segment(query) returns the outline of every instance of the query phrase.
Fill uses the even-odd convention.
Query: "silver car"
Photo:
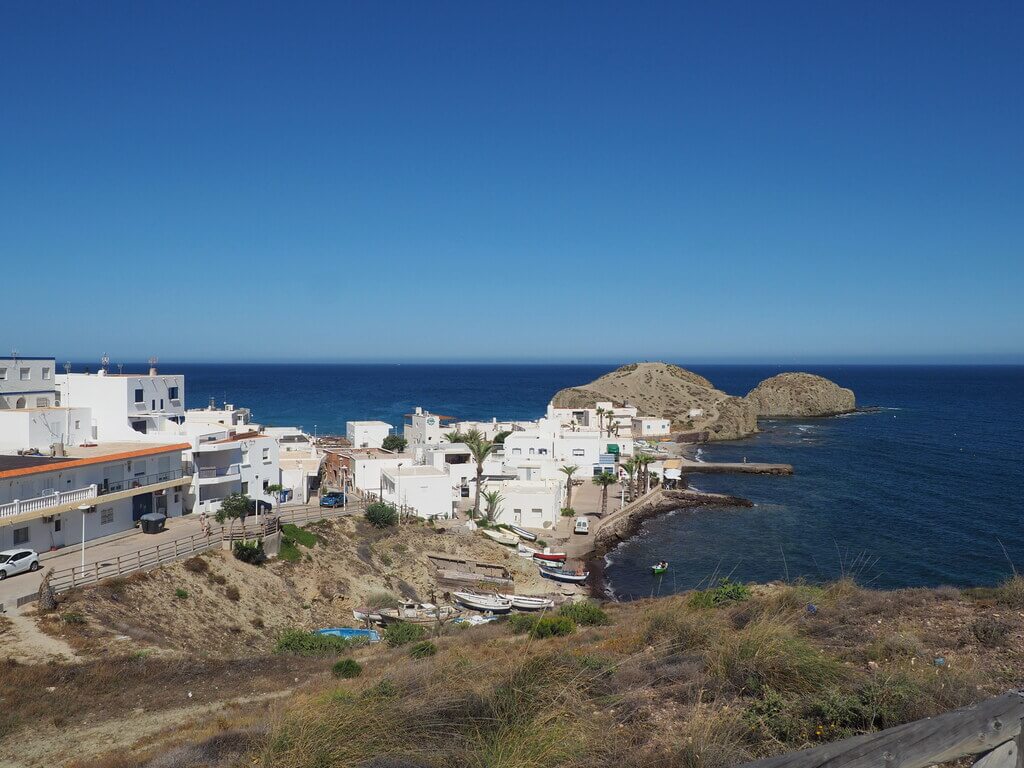
[[[28,571],[37,571],[40,567],[38,554],[34,550],[28,549],[11,549],[0,552],[0,581],[9,576]]]

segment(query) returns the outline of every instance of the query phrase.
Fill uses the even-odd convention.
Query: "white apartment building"
[[[130,529],[143,514],[157,512],[172,517],[182,514],[185,492],[191,480],[190,467],[182,458],[182,452],[190,447],[187,443],[156,445],[133,442],[69,447],[65,457],[21,456],[0,455],[0,549],[22,546],[44,551],[80,543],[84,534],[86,541]]]
[[[384,440],[391,432],[393,426],[383,421],[347,421],[346,426],[346,438],[353,447],[360,448],[381,448]]]
[[[485,483],[484,491],[498,491],[502,498],[498,506],[495,522],[510,524],[532,529],[548,529],[556,526],[561,512],[562,500],[564,496],[564,483],[553,479],[548,480],[490,480]]]
[[[264,427],[262,433],[276,440],[279,448],[280,483],[284,487],[286,496],[306,504],[311,497],[319,488],[321,468],[325,459],[325,455],[306,433],[295,427]]]
[[[596,475],[613,469],[617,457],[633,455],[633,438],[610,436],[604,431],[564,428],[557,422],[542,418],[537,429],[516,432],[506,437],[504,445],[504,464],[508,473],[526,479],[558,479],[560,466],[575,465],[581,468],[580,475]]]
[[[184,376],[159,374],[154,366],[148,374],[112,374],[102,369],[97,374],[81,373],[58,374],[56,381],[62,405],[68,407],[86,407],[91,408],[95,439],[102,441],[137,440],[139,436],[156,432],[175,434],[178,426],[185,422],[184,394]]]
[[[552,402],[548,404],[546,415],[547,419],[557,422],[564,427],[576,429],[600,429],[614,432],[617,427],[619,436],[627,436],[632,424],[632,419],[638,415],[637,409],[631,405],[616,406],[610,401],[596,402],[593,408],[556,408]],[[599,408],[603,413],[598,413]]]
[[[280,456],[278,441],[273,437],[254,431],[236,433],[232,430],[205,432],[208,427],[202,425],[204,433],[193,437],[189,450],[194,466],[194,477],[189,493],[189,508],[194,512],[216,513],[224,499],[232,493],[241,493],[256,501],[261,510],[272,508],[277,500],[276,496],[268,490],[268,486],[281,484]]]
[[[347,475],[349,487],[367,493],[380,494],[382,483],[382,471],[389,469],[395,469],[401,466],[410,466],[415,464],[415,457],[410,453],[398,453],[372,448],[364,449],[334,449],[329,452],[337,456],[343,473]]]
[[[671,420],[658,417],[636,417],[632,419],[632,437],[637,438],[657,437],[668,436],[671,432]]]
[[[433,466],[415,465],[384,468],[381,472],[382,496],[383,500],[396,505],[407,507],[416,515],[423,518],[451,518],[454,513],[454,501],[448,473]]]
[[[445,440],[444,434],[453,430],[454,419],[451,417],[434,414],[424,410],[420,407],[416,407],[414,412],[405,416],[411,420],[403,426],[403,434],[407,442],[407,449],[414,451],[420,447],[438,444]]]
[[[53,357],[16,357],[0,358],[0,410],[53,407],[58,404],[55,382],[55,362]]]

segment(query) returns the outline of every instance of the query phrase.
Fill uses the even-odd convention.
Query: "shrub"
[[[59,615],[62,623],[76,625],[82,625],[86,623],[86,618],[81,614],[74,612],[65,612]]]
[[[294,524],[289,523],[282,526],[282,533],[295,543],[311,549],[317,545],[317,537],[314,533],[299,527]]]
[[[239,590],[236,586],[232,585],[226,588],[225,592],[226,598],[237,603],[240,599],[240,594]]]
[[[410,649],[409,656],[414,659],[421,659],[433,656],[437,653],[437,647],[433,642],[427,641],[422,641],[414,644]]]
[[[607,614],[599,607],[593,603],[589,602],[579,602],[564,605],[559,609],[558,614],[574,621],[578,625],[589,626],[606,625],[609,621]]]
[[[278,559],[288,562],[298,562],[303,557],[297,546],[295,541],[290,537],[283,534],[278,553]]]
[[[875,640],[868,646],[866,654],[868,658],[877,661],[920,656],[924,654],[924,649],[919,639],[911,633],[894,633]]]
[[[382,442],[382,449],[390,451],[400,452],[404,451],[407,445],[407,441],[404,437],[397,435],[387,435]]]
[[[982,646],[993,648],[1005,645],[1006,641],[1011,629],[1008,624],[997,619],[989,617],[982,617],[973,622],[971,626],[971,633]]]
[[[995,597],[996,601],[1013,608],[1024,608],[1024,577],[1015,574],[1013,577],[1003,583],[995,589]]]
[[[347,658],[337,661],[332,668],[333,677],[346,679],[358,677],[362,671],[362,666],[355,660],[351,658]]]
[[[254,541],[239,541],[234,543],[233,550],[233,554],[235,558],[243,562],[254,565],[260,565],[266,561],[266,555],[263,548],[263,544],[261,540]]]
[[[375,527],[380,528],[385,528],[397,524],[398,520],[398,512],[394,505],[382,502],[374,502],[368,506],[364,514],[366,520]]]
[[[571,517],[575,515],[574,509],[570,507],[566,507],[561,509],[561,517]]]
[[[196,574],[209,572],[209,565],[205,559],[199,556],[195,556],[183,562],[183,567],[188,571]]]
[[[175,591],[175,596],[180,599],[187,599],[189,595],[187,591],[181,588],[177,588]]]
[[[339,655],[347,651],[353,646],[352,642],[344,638],[328,635],[323,635],[298,629],[286,629],[278,636],[274,649],[274,653],[290,653],[303,656],[326,656]]]
[[[735,582],[728,578],[722,578],[714,588],[693,592],[689,600],[690,607],[700,608],[715,607],[745,600],[751,596],[750,588],[742,583]]]
[[[378,558],[382,565],[389,567],[393,565],[393,560],[388,554],[384,553],[379,553]]]
[[[422,640],[425,634],[424,627],[407,622],[400,621],[386,627],[383,634],[383,640],[391,647],[398,647],[408,643]]]
[[[401,601],[393,595],[387,592],[377,592],[371,594],[366,601],[366,605],[371,608],[381,609],[390,608],[397,608],[401,606]]]
[[[548,616],[539,619],[530,630],[530,636],[536,639],[541,639],[550,637],[570,635],[576,630],[576,623],[571,619],[564,616]]]
[[[509,626],[514,634],[523,634],[532,630],[541,617],[539,615],[533,614],[519,613],[521,614],[513,614],[509,619]]]

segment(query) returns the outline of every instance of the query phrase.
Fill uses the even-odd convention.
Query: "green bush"
[[[390,647],[398,647],[408,643],[422,640],[425,634],[424,627],[407,622],[400,621],[385,628],[382,638]]]
[[[351,649],[355,643],[344,638],[328,635],[323,635],[294,628],[285,630],[278,636],[274,649],[274,653],[289,653],[304,656],[334,656],[339,655]]]
[[[175,596],[180,599],[187,599],[189,595],[187,591],[181,588],[177,588],[175,591]]]
[[[239,541],[234,543],[233,550],[233,554],[235,558],[243,562],[254,565],[260,565],[266,561],[266,555],[263,548],[262,540],[254,541]]]
[[[81,614],[74,612],[65,612],[59,615],[62,623],[76,625],[81,625],[86,623],[86,618]]]
[[[362,671],[362,666],[356,660],[349,658],[338,660],[332,667],[332,673],[334,677],[347,679],[358,677]]]
[[[974,637],[982,646],[994,648],[1004,646],[1011,630],[1010,625],[997,619],[989,617],[982,617],[973,622],[970,629]]]
[[[746,600],[752,595],[749,587],[739,582],[735,582],[728,578],[722,578],[715,587],[708,589],[694,592],[689,599],[689,606],[696,608],[702,608],[715,607]]]
[[[407,441],[404,437],[397,435],[387,435],[382,442],[382,448],[389,451],[400,452],[404,451],[407,445]]]
[[[532,630],[541,617],[535,614],[530,614],[522,613],[512,615],[509,619],[509,625],[514,634],[523,634]]]
[[[309,531],[290,523],[282,525],[282,533],[294,542],[308,548],[312,548],[316,546],[317,542],[317,538],[315,534]]]
[[[561,517],[571,517],[575,515],[574,509],[570,507],[566,507],[561,509]]]
[[[283,535],[281,541],[278,553],[278,559],[288,562],[297,562],[301,559],[302,555],[295,542],[290,536]]]
[[[410,649],[409,656],[414,659],[421,659],[433,656],[437,653],[437,647],[433,642],[427,641],[422,641],[414,644]]]
[[[574,621],[577,625],[590,626],[603,625],[609,623],[608,616],[601,608],[594,604],[589,602],[580,602],[563,605],[557,613]]]
[[[530,630],[530,636],[536,639],[541,639],[550,637],[570,635],[576,630],[576,623],[571,619],[564,616],[548,616],[539,619]]]
[[[398,512],[394,505],[382,502],[374,502],[368,506],[364,514],[366,520],[375,527],[380,528],[386,528],[397,524],[399,517]]]

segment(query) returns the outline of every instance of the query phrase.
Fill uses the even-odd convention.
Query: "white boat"
[[[512,607],[512,601],[493,594],[480,594],[465,592],[453,592],[452,595],[457,602],[464,606],[474,610],[486,613],[506,613],[510,611]]]
[[[377,611],[381,623],[386,624],[400,622],[406,622],[424,625],[432,625],[438,622],[445,622],[459,615],[460,610],[454,606],[446,605],[439,606],[429,603],[406,602],[397,608],[384,608]]]
[[[376,623],[381,623],[381,616],[379,610],[366,607],[353,609],[353,616],[357,621]]]
[[[488,529],[481,529],[484,535],[497,542],[498,543],[508,546],[517,546],[519,542],[518,538],[510,534]]]
[[[527,541],[537,541],[537,535],[523,528],[513,525],[507,525],[506,527],[519,537]]]
[[[529,559],[532,559],[535,555],[540,553],[540,551],[526,546],[520,543],[517,548],[517,554],[521,557]]]
[[[498,596],[511,602],[513,608],[520,610],[537,610],[553,608],[554,604],[551,599],[540,597],[509,594],[499,594]]]

